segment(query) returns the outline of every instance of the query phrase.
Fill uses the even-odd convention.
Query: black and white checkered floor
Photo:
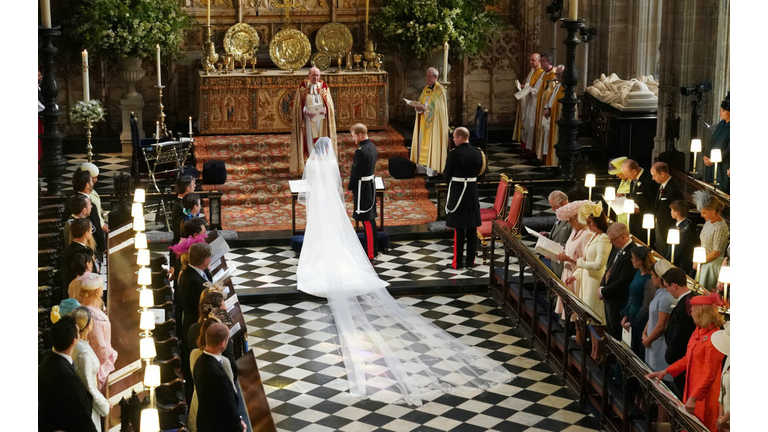
[[[273,418],[279,431],[489,431],[555,431],[582,432],[599,430],[599,425],[593,417],[585,412],[571,394],[532,348],[531,344],[497,306],[494,300],[479,295],[464,295],[453,298],[441,296],[399,298],[402,303],[414,308],[437,325],[496,360],[517,376],[512,382],[469,394],[444,394],[418,407],[382,403],[354,398],[348,394],[345,368],[337,343],[328,328],[331,324],[324,301],[305,301],[294,305],[270,303],[253,308],[245,306],[249,346],[254,350]]]

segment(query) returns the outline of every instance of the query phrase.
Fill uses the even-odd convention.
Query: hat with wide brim
[[[712,335],[711,339],[713,346],[725,355],[730,355],[730,322],[725,322],[724,329],[716,332]]]
[[[621,171],[621,166],[623,162],[627,160],[627,157],[617,157],[619,158],[612,159],[609,163],[608,174],[613,175],[617,175],[622,172]]]

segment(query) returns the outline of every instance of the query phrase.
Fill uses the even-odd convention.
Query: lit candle
[[[89,75],[88,54],[86,49],[82,53],[83,82],[83,99],[86,103],[90,101],[89,92]]]
[[[193,131],[192,126],[192,118],[193,117],[189,116],[189,135],[191,136]]]
[[[156,139],[159,139],[159,121],[156,121],[156,133],[155,135]]]
[[[158,43],[156,46],[156,51],[157,71],[157,85],[158,87],[162,86],[161,81],[161,64],[160,47]]]
[[[447,41],[444,44],[444,55],[443,76],[443,82],[449,82],[447,81],[448,75],[447,77],[448,71],[448,59],[449,45]]]
[[[41,0],[40,6],[41,10],[41,20],[43,28],[51,28],[50,0]]]
[[[569,0],[569,20],[577,20],[578,4],[578,0]]]

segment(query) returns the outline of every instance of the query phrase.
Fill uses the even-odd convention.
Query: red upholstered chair
[[[523,212],[525,205],[525,201],[527,197],[527,191],[525,187],[518,185],[514,185],[514,193],[508,209],[506,220],[500,222],[501,225],[509,229],[513,234],[517,234],[522,226]],[[483,221],[481,226],[477,230],[478,237],[481,241],[483,262],[486,263],[488,258],[488,246],[491,239],[492,220]]]
[[[481,221],[501,220],[505,215],[506,208],[509,195],[509,179],[505,174],[501,174],[493,207],[489,209],[480,209]]]

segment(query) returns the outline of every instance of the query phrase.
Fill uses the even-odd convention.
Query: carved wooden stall
[[[134,243],[133,223],[128,224],[112,229],[108,236],[107,309],[112,331],[111,345],[118,353],[115,365],[115,371],[108,377],[106,396],[114,406],[107,419],[107,431],[120,423],[120,412],[119,403],[121,399],[129,399],[134,390],[141,398],[150,395],[145,390],[142,382],[144,369],[139,354],[139,323],[140,319],[139,308],[139,296],[137,278],[138,268]]]
[[[545,357],[546,361],[578,394],[580,402],[591,405],[594,412],[602,413],[599,419],[606,429],[612,431],[651,431],[652,407],[666,410],[673,431],[703,432],[707,430],[696,418],[686,412],[682,403],[673,397],[665,386],[654,384],[643,377],[650,371],[639,358],[620,342],[607,336],[605,353],[607,360],[600,365],[593,363],[588,353],[591,348],[571,339],[572,325],[563,326],[558,322],[559,314],[553,313],[558,296],[562,299],[566,316],[577,316],[575,326],[579,327],[582,334],[587,334],[589,325],[601,325],[601,321],[590,308],[569,290],[551,270],[544,265],[535,253],[522,243],[518,235],[503,227],[497,221],[493,221],[493,239],[502,243],[503,267],[494,267],[495,248],[492,240],[490,275],[491,293],[505,311],[527,331],[535,348]],[[630,394],[634,393],[647,402],[644,408],[635,404]],[[515,262],[519,267],[517,277],[512,277],[510,267]],[[614,380],[616,369],[621,370],[621,380]]]
[[[208,76],[202,71],[198,71],[198,114],[201,134],[291,133],[292,110],[296,88],[308,75],[309,69],[305,68],[291,73],[280,70],[267,70],[261,74],[235,72],[219,75],[216,71]],[[335,107],[337,130],[346,132],[355,123],[365,123],[369,130],[382,130],[388,124],[388,75],[385,71],[353,72],[323,74],[321,78],[329,86]]]

